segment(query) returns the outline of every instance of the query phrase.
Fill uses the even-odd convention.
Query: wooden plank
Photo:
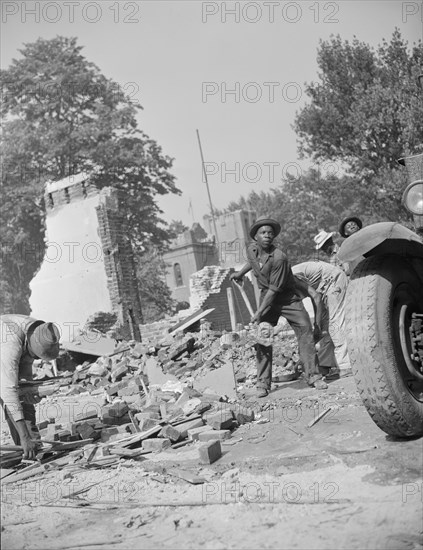
[[[113,447],[115,448],[110,448],[110,452],[112,455],[116,455],[125,458],[136,458],[139,456],[146,455],[144,454],[149,454],[153,451],[148,451],[140,449],[128,449],[121,447]]]
[[[47,452],[66,451],[77,449],[84,446],[92,443],[94,438],[89,438],[83,440],[66,442],[54,441],[50,441],[42,439],[40,440],[44,443],[51,445],[51,448],[41,449],[44,452],[49,451]]]
[[[254,312],[250,302],[246,293],[242,285],[234,281],[234,285],[239,291],[250,314],[252,317],[254,314]]]
[[[58,459],[49,461],[42,464],[38,463],[27,467],[22,470],[14,475],[9,476],[5,479],[3,483],[12,483],[30,478],[31,477],[41,474],[53,468],[63,466],[69,463],[71,456],[66,456]]]
[[[23,450],[21,446],[17,445],[3,445],[1,446],[0,447],[0,453],[7,452],[16,451],[14,452],[18,451],[22,452]]]
[[[136,432],[141,432],[138,421],[131,410],[128,410],[128,415],[134,428]]]
[[[309,428],[311,427],[323,418],[327,414],[332,410],[332,407],[330,405],[326,410],[322,411],[317,417],[308,423],[307,427]]]
[[[210,308],[209,310],[203,311],[194,312],[193,314],[176,325],[168,332],[171,334],[180,331],[182,331],[201,319],[211,313],[216,308]]]
[[[234,299],[232,290],[229,286],[226,290],[227,290],[227,296],[229,309],[231,324],[232,331],[236,331],[236,319],[235,310]]]
[[[134,444],[142,441],[154,435],[158,434],[161,430],[164,423],[163,422],[158,425],[145,431],[138,434],[126,441],[124,441],[119,445],[122,447],[127,447]],[[120,443],[120,440],[119,442],[116,443]]]

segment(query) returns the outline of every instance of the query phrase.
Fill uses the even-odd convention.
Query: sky
[[[139,127],[162,147],[164,153],[175,160],[172,168],[181,196],[169,195],[157,199],[166,221],[180,220],[189,226],[210,211],[196,131],[200,134],[213,208],[222,209],[252,191],[267,191],[280,185],[288,172],[296,174],[311,165],[309,159],[299,159],[297,138],[292,127],[296,114],[307,102],[305,83],[318,80],[317,49],[320,41],[338,34],[345,40],[359,39],[375,47],[384,39],[389,40],[396,26],[410,44],[422,38],[423,5],[421,1],[326,1],[204,2],[196,0],[115,1],[1,1],[1,66],[6,69],[13,58],[19,57],[18,49],[40,37],[47,39],[57,35],[77,37],[86,58],[96,64],[105,76],[114,80],[144,109],[138,113]],[[320,168],[334,172],[336,167],[329,163]]]

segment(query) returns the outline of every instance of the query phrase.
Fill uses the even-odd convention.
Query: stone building
[[[63,340],[70,340],[77,330],[83,328],[88,318],[98,312],[115,313],[123,337],[140,339],[139,325],[143,322],[132,248],[121,206],[121,192],[114,188],[104,188],[100,190],[91,183],[88,174],[78,174],[55,182],[47,183],[45,189],[46,213],[46,252],[40,269],[30,284],[31,290],[30,304],[33,316],[49,321],[56,321],[61,328]]]
[[[185,302],[189,303],[190,293],[189,281],[192,274],[202,269],[206,266],[218,264],[218,256],[214,238],[209,236],[198,223],[194,223],[192,228],[179,235],[171,242],[169,251],[163,254],[163,259],[168,267],[166,277],[166,282],[172,293],[172,297],[178,302]]]

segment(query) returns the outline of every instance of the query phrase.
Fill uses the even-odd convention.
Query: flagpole
[[[210,207],[213,224],[215,234],[216,242],[217,248],[218,246],[218,240],[219,242],[218,236],[215,218],[213,205],[212,204],[211,196],[208,183],[207,174],[205,168],[203,153],[200,139],[199,130],[197,129],[196,131],[197,135],[200,152],[202,165],[202,168],[205,181],[209,200],[209,205]]]

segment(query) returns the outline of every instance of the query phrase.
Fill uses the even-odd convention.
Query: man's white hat
[[[334,233],[335,232],[327,232],[324,230],[320,230],[320,232],[314,237],[314,241],[316,244],[315,249],[318,250],[323,246],[326,241],[333,237]]]

